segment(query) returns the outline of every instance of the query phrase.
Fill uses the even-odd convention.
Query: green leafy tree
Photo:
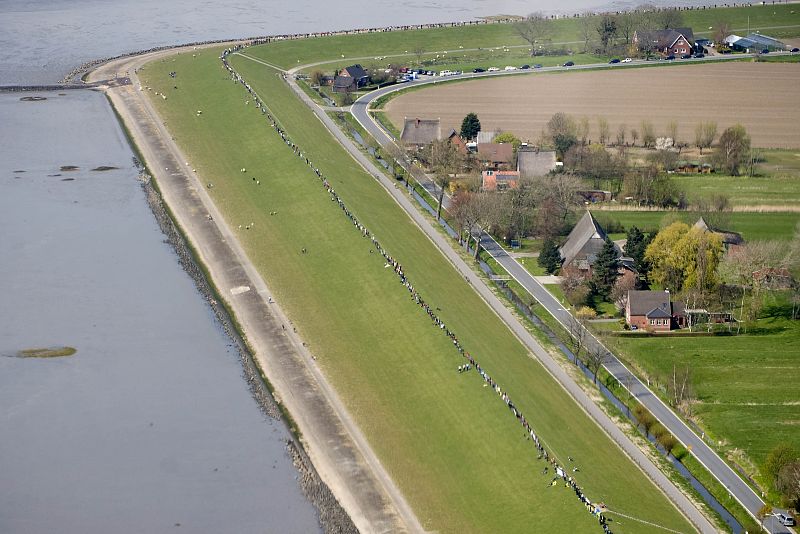
[[[800,451],[790,444],[785,442],[777,444],[768,454],[761,469],[764,477],[770,485],[774,486],[777,481],[778,475],[785,466],[800,458]]]
[[[577,125],[574,119],[570,116],[562,112],[556,112],[547,123],[547,130],[551,141],[559,156],[563,161],[564,156],[569,149],[578,142],[577,133]]]
[[[512,133],[510,132],[502,132],[495,137],[493,143],[507,143],[512,144],[515,153],[521,144],[521,140]]]
[[[746,163],[749,157],[750,153],[751,140],[745,129],[740,123],[736,125],[728,128],[720,136],[714,156],[715,162],[724,169],[726,173],[735,176],[739,175],[740,167]]]
[[[558,248],[554,240],[548,237],[544,242],[538,258],[538,264],[545,269],[546,273],[552,275],[560,268],[562,261]]]
[[[683,222],[675,222],[660,231],[646,249],[645,260],[650,263],[649,280],[675,292],[684,288],[709,289],[717,284],[717,270],[723,251],[721,237],[717,234],[706,232],[698,228],[691,228]]]
[[[481,124],[478,117],[474,112],[471,112],[466,115],[462,121],[460,132],[461,139],[470,140],[476,138],[481,129]]]
[[[598,22],[597,28],[598,36],[604,52],[607,52],[615,37],[617,32],[617,23],[616,18],[612,15],[603,15]]]
[[[646,234],[637,227],[633,226],[627,230],[627,240],[623,251],[634,260],[634,264],[637,271],[642,277],[646,278],[649,268],[649,264],[645,258],[645,254],[647,247],[652,240],[652,235]]]
[[[310,81],[312,85],[317,86],[321,85],[322,82],[324,78],[324,73],[320,70],[316,70],[311,73],[310,77]]]
[[[605,242],[592,267],[592,285],[595,293],[604,298],[608,297],[619,275],[619,268],[618,253],[613,243],[610,239],[606,238]]]

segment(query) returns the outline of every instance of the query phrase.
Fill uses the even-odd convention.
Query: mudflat
[[[608,120],[611,139],[615,138],[620,125],[626,125],[626,140],[631,141],[631,129],[641,130],[641,120],[651,120],[658,136],[665,135],[667,124],[674,120],[677,124],[679,142],[693,143],[695,126],[701,121],[717,121],[719,134],[727,127],[739,123],[744,125],[756,147],[793,148],[800,146],[800,108],[797,104],[796,88],[800,86],[800,65],[793,63],[758,63],[738,62],[677,65],[668,67],[626,68],[556,73],[534,73],[530,75],[502,77],[436,86],[403,94],[387,103],[386,110],[393,123],[402,128],[403,117],[441,118],[443,130],[459,127],[464,116],[469,112],[478,113],[484,131],[499,129],[512,132],[522,139],[536,143],[552,114],[561,112],[590,118],[590,139],[598,140],[597,117]]]

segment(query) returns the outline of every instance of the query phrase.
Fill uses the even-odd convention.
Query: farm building
[[[693,53],[695,46],[694,34],[691,28],[678,28],[674,29],[652,30],[638,30],[634,32],[633,43],[638,47],[641,52],[648,53],[659,53],[665,56],[672,55],[676,56]]]
[[[453,144],[462,155],[466,155],[468,153],[468,149],[466,144],[455,129],[451,129],[447,137],[451,144]]]
[[[335,77],[333,83],[333,92],[349,92],[354,91],[367,84],[369,80],[369,76],[365,69],[359,64],[355,64],[341,70]]]
[[[516,188],[521,174],[517,171],[489,170],[482,171],[482,185],[481,187],[483,191],[504,191],[504,190]]]
[[[479,131],[477,135],[476,141],[481,144],[486,143],[492,143],[495,137],[497,136],[498,132],[494,131]]]
[[[502,169],[508,169],[513,162],[514,154],[513,145],[509,143],[478,143],[477,148],[477,159],[485,168]]]
[[[518,154],[517,168],[521,177],[532,178],[545,176],[556,168],[556,156],[555,151],[540,150],[527,147],[520,147]]]
[[[706,222],[702,216],[693,226],[706,232],[710,232],[720,236],[724,247],[727,252],[735,251],[739,247],[744,244],[744,240],[740,233],[723,230],[711,227]]]
[[[776,51],[784,50],[787,48],[785,44],[774,38],[756,33],[751,33],[744,37],[732,35],[725,39],[726,44],[735,51],[750,53],[759,52],[763,50]]]
[[[440,119],[436,119],[404,118],[404,123],[400,139],[401,143],[408,149],[420,149],[428,145],[434,141],[442,139]]]
[[[592,274],[592,267],[602,249],[605,242],[608,238],[606,233],[589,211],[587,211],[570,233],[566,241],[559,250],[562,260],[562,272],[571,270],[578,273],[585,278],[590,278]],[[620,278],[636,278],[637,274],[634,268],[634,263],[631,258],[623,257],[620,248],[615,244],[618,257]]]
[[[686,318],[683,304],[679,302],[673,302],[669,291],[629,290],[626,300],[625,316],[626,322],[631,328],[658,331],[667,331],[686,325]]]

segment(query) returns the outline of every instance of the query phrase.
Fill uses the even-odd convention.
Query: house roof
[[[342,76],[338,75],[334,77],[333,86],[335,88],[348,88],[352,87],[356,85],[356,79],[348,76]]]
[[[496,137],[497,133],[493,131],[479,131],[477,135],[477,143],[491,143],[494,139]]]
[[[513,160],[513,145],[509,143],[478,143],[477,149],[478,151],[478,159],[481,161],[486,161],[504,163],[511,163]]]
[[[597,222],[589,211],[587,211],[570,233],[565,243],[559,250],[566,266],[576,260],[585,260],[592,264],[601,250],[606,239],[607,235]]]
[[[744,38],[753,42],[766,47],[781,48],[785,47],[784,43],[783,43],[777,39],[762,34],[754,33],[750,33]]]
[[[488,170],[482,172],[482,186],[484,190],[492,191],[497,189],[498,182],[514,188],[519,178],[519,171],[502,171]]]
[[[638,316],[657,317],[656,313],[664,313],[659,317],[670,317],[672,313],[672,308],[669,291],[635,290],[628,290],[628,308],[630,316]],[[660,309],[660,312],[655,311]]]
[[[544,176],[556,168],[556,151],[520,150],[518,150],[518,169],[521,176],[528,177],[537,177]]]
[[[649,318],[671,318],[671,313],[664,309],[660,307],[656,307],[651,310],[645,315]]]
[[[353,78],[357,80],[368,76],[366,70],[359,64],[355,64],[350,66],[346,67],[341,71],[340,75],[344,76],[348,76]]]
[[[708,226],[708,225],[702,216],[692,227],[698,228],[704,231],[718,234],[722,239],[724,245],[739,245],[745,242],[740,233],[724,230],[722,230]]]
[[[405,118],[400,140],[405,144],[426,145],[434,141],[442,138],[440,119],[435,119]]]
[[[636,36],[639,43],[648,43],[653,44],[655,48],[662,49],[672,47],[679,39],[682,36],[688,41],[690,45],[694,44],[694,37],[692,29],[685,27],[681,28],[656,30],[637,30]]]

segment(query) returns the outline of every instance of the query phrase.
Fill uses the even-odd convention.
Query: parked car
[[[523,70],[527,70],[531,68],[530,65],[526,64],[525,64],[520,67]]]
[[[541,64],[536,64],[534,65],[533,66],[534,69],[539,69],[543,67]]]
[[[437,74],[433,71],[429,70],[427,72],[426,70],[426,75],[430,76],[434,76]]]
[[[764,49],[762,49],[760,53],[763,54],[769,54],[770,52],[770,50],[766,48]]]
[[[566,67],[574,66],[574,62],[570,61],[568,61],[564,63],[563,66]]]
[[[616,64],[620,63],[620,59],[616,58],[612,58],[609,62],[609,64]]]
[[[692,55],[690,54],[683,54],[681,57],[681,59],[691,59],[692,57]]]
[[[795,526],[795,520],[792,516],[787,513],[780,512],[775,514],[775,516],[780,523],[786,526]]]
[[[694,56],[694,58],[704,58],[705,56],[705,54],[703,53],[696,53]]]
[[[486,70],[489,72],[496,72],[500,70],[498,67],[491,67]]]
[[[440,70],[439,76],[443,76],[442,77],[446,76],[450,76],[454,74],[452,71],[448,70],[442,70],[441,72]]]
[[[485,72],[485,69],[480,67],[478,67],[472,70],[474,71],[472,72],[476,73],[480,73]]]
[[[675,57],[672,53],[665,58],[665,60],[670,61],[675,60]]]
[[[506,71],[513,71],[517,70],[517,67],[513,66],[507,66],[503,69]]]
[[[791,49],[792,54],[793,53],[797,53],[800,52],[800,48],[795,47]]]
[[[623,61],[622,59],[622,63],[628,63],[632,62],[632,58],[628,57],[626,57]]]

